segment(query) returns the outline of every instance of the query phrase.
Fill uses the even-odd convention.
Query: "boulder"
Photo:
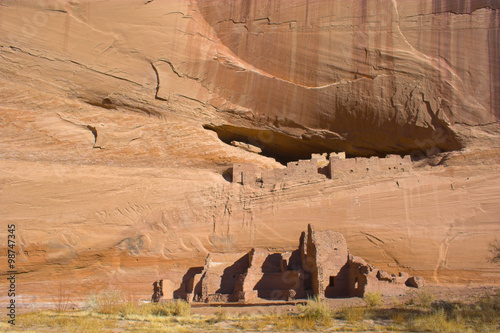
[[[423,277],[417,276],[412,276],[406,280],[406,285],[410,287],[417,288],[421,288],[425,286],[425,281]]]

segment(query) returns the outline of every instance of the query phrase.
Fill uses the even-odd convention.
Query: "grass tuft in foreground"
[[[379,292],[367,292],[369,293],[365,293],[364,298],[365,301],[369,307],[371,307],[380,306],[382,303],[382,294]]]
[[[191,308],[190,304],[185,301],[181,300],[175,300],[168,302],[155,304],[155,305],[151,307],[151,314],[155,315],[168,316],[190,316]]]
[[[328,304],[317,296],[313,298],[309,298],[305,306],[299,305],[298,308],[302,315],[303,316],[313,320],[320,320],[322,321],[331,319],[332,313]]]
[[[353,324],[364,320],[365,312],[365,308],[361,307],[347,307],[340,310],[337,315],[337,318],[340,319],[344,320],[351,324]]]
[[[16,331],[57,332],[111,332],[116,329],[129,332],[169,332],[218,331],[243,332],[247,331],[288,332],[298,331],[303,332],[368,331],[429,332],[500,332],[500,295],[493,295],[481,298],[470,304],[440,300],[429,303],[430,296],[423,293],[419,295],[416,304],[408,305],[391,303],[391,307],[376,305],[361,307],[350,307],[338,310],[333,314],[326,301],[316,298],[308,300],[306,305],[297,307],[298,313],[276,314],[229,315],[225,309],[219,308],[211,316],[193,315],[189,304],[179,300],[157,304],[132,302],[114,292],[95,294],[90,299],[88,310],[83,311],[42,311],[19,315],[16,324]],[[6,323],[1,322],[0,330],[7,330]]]

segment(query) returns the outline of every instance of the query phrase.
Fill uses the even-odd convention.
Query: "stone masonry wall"
[[[384,158],[375,157],[365,158],[360,157],[347,159],[340,155],[334,154],[330,154],[330,179],[336,179],[349,177],[354,178],[362,178],[367,176],[395,174],[411,170],[412,166],[411,159],[409,155],[402,157],[398,155],[389,155]]]
[[[327,178],[334,179],[339,179],[348,178],[355,179],[380,175],[390,175],[409,171],[412,167],[411,159],[409,155],[402,157],[398,155],[388,155],[384,158],[375,157],[365,158],[361,157],[353,158],[345,158],[345,153],[331,153],[327,159],[326,154],[320,155],[315,153],[310,160],[300,160],[296,162],[289,162],[286,168],[282,169],[262,170],[256,168],[251,164],[234,164],[232,182],[257,187],[269,187],[278,183],[285,182],[298,182],[319,180]]]
[[[377,269],[360,258],[350,254],[347,244],[342,234],[330,230],[316,231],[310,223],[307,232],[302,233],[299,242],[299,248],[292,252],[275,252],[265,248],[256,248],[244,253],[212,253],[207,256],[204,267],[190,268],[176,297],[192,301],[212,303],[217,302],[258,302],[263,299],[288,301],[315,295],[321,298],[362,297],[365,293],[378,291],[387,296],[402,293],[407,286],[418,287],[424,283],[420,277],[411,277],[406,273],[393,274]]]

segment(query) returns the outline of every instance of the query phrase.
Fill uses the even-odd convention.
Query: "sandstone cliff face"
[[[130,1],[125,5],[120,1],[98,2],[2,2],[2,67],[6,77],[17,76],[33,84],[42,81],[44,90],[56,91],[92,104],[111,108],[120,106],[162,115],[168,110],[202,120],[226,138],[252,139],[266,145],[267,153],[289,160],[328,150],[346,151],[354,155],[405,153],[432,148],[449,151],[489,139],[489,130],[497,132],[499,63],[498,46],[498,2],[486,1],[386,1],[382,2],[356,1],[232,1],[230,5],[222,1],[211,0],[190,3],[181,1]],[[259,136],[262,129],[270,130]]]
[[[154,279],[165,278],[167,288],[175,289],[186,266],[215,251],[243,251],[256,246],[295,247],[295,235],[312,221],[319,229],[332,228],[345,234],[353,252],[382,267],[405,268],[439,281],[488,281],[499,274],[498,268],[487,262],[488,245],[499,233],[498,151],[499,137],[499,46],[498,39],[500,4],[496,1],[306,1],[216,1],[5,1],[1,1],[0,34],[2,228],[15,222],[18,227],[20,270],[26,273],[25,290],[34,295],[47,281],[63,283],[68,290],[84,292],[117,283],[146,296]],[[388,153],[423,155],[464,148],[475,149],[449,159],[439,169],[417,170],[401,179],[365,180],[342,184],[328,181],[264,192],[228,183],[221,174],[234,163],[252,163],[263,169],[282,167],[280,162],[309,158],[311,153],[346,151],[349,156],[382,156]],[[233,140],[259,147],[261,155],[228,144]],[[69,272],[83,282],[76,286]]]

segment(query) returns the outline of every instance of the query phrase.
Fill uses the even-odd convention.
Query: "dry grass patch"
[[[348,307],[341,309],[337,314],[337,318],[342,319],[346,321],[351,324],[353,324],[364,320],[365,312],[365,308],[359,307]]]
[[[325,301],[318,298],[308,299],[307,305],[298,305],[299,314],[273,314],[261,316],[257,316],[234,318],[232,320],[234,329],[246,331],[275,331],[280,332],[303,331],[323,331],[331,326],[332,320],[332,313],[328,305]]]
[[[16,327],[17,331],[44,332],[109,332],[118,329],[128,332],[191,332],[222,331],[226,332],[247,331],[303,332],[314,331],[326,332],[347,331],[458,332],[498,332],[500,327],[500,297],[496,295],[482,298],[470,305],[457,302],[437,301],[426,307],[422,299],[428,301],[428,296],[418,298],[418,305],[400,305],[390,308],[374,307],[350,307],[337,311],[334,318],[327,302],[319,299],[310,299],[306,305],[298,307],[299,313],[258,315],[229,316],[224,308],[218,308],[213,316],[191,315],[190,305],[183,301],[175,301],[156,304],[131,302],[112,294],[103,294],[101,302],[94,298],[94,308],[87,311],[41,311],[34,313],[19,315]],[[2,322],[1,331],[6,326]]]
[[[426,308],[430,307],[432,303],[434,300],[434,295],[427,290],[424,290],[418,294],[418,304],[423,307],[427,307]]]
[[[48,329],[56,328],[61,331],[72,332],[98,332],[103,331],[107,328],[115,327],[116,323],[115,321],[92,316],[88,313],[74,312],[37,312],[19,315],[17,319],[16,327],[22,329],[35,329],[39,332]]]
[[[415,318],[409,323],[408,328],[413,331],[424,332],[466,332],[466,328],[464,324],[457,320],[448,318],[444,310],[441,309],[436,312],[421,316]]]
[[[122,308],[127,302],[127,301],[121,292],[114,290],[109,291],[103,291],[96,294],[91,295],[87,302],[90,308],[98,313],[103,314],[119,314]]]
[[[185,301],[181,300],[176,300],[163,303],[157,303],[151,307],[151,314],[161,316],[189,316],[191,312],[191,308],[190,304]]]
[[[379,292],[374,292],[372,293],[368,292],[370,293],[365,293],[364,298],[365,301],[369,307],[374,307],[379,306],[383,303],[382,300],[382,294]]]
[[[316,330],[317,326],[316,320],[312,317],[301,315],[285,315],[281,316],[275,315],[266,318],[266,323],[273,326],[274,330],[280,332],[293,330],[304,331],[311,331]]]
[[[208,319],[207,322],[211,324],[226,321],[229,319],[229,314],[228,316],[227,311],[220,306],[218,306],[217,310],[214,315],[214,316]]]
[[[141,304],[135,301],[128,300],[121,291],[104,291],[97,294],[92,294],[87,301],[88,308],[98,314],[113,315],[117,315],[125,317],[138,316],[146,317],[150,315],[157,316],[189,316],[191,312],[191,308],[190,304],[182,300],[175,300],[159,303],[149,303]]]
[[[406,318],[404,314],[405,313],[399,312],[393,312],[390,317],[390,319],[394,324],[398,325],[402,325],[406,322]]]
[[[298,305],[298,309],[302,316],[306,317],[310,319],[323,321],[331,319],[332,313],[330,309],[328,304],[323,300],[316,296],[316,297],[307,299],[307,305]]]

